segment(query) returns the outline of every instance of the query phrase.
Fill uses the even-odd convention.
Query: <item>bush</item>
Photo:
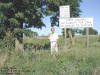
[[[32,50],[33,49],[37,50],[46,49],[44,50],[49,49],[49,45],[50,47],[49,42],[47,39],[41,39],[35,38],[33,39],[29,39],[31,40],[24,39],[24,49],[27,50]]]
[[[11,34],[13,33],[7,32],[5,37],[2,39],[0,39],[0,48],[6,48],[11,49],[15,47],[15,39],[13,35]]]

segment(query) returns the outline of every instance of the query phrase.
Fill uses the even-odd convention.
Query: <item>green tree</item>
[[[58,26],[59,24],[59,6],[62,5],[70,5],[71,9],[71,17],[75,17],[79,16],[80,11],[81,13],[80,8],[79,10],[81,0],[0,0],[0,36],[1,34],[0,38],[3,39],[5,35],[6,37],[6,32],[11,31],[15,38],[17,38],[21,43],[22,41],[24,29],[33,27],[38,28],[40,28],[46,25],[44,24],[42,18],[43,20],[44,16],[50,16],[51,21],[51,25],[54,26]],[[24,26],[22,25],[25,24]]]
[[[14,33],[15,37],[19,39],[18,40],[22,41],[23,34],[23,23],[25,23],[25,26],[24,27],[27,28],[34,26],[35,27],[40,28],[45,25],[43,24],[45,23],[43,23],[41,18],[43,18],[43,6],[44,4],[42,0],[0,0],[0,33],[1,37],[0,38],[3,38],[4,37],[6,32],[9,30]]]
[[[89,28],[89,35],[98,35],[98,31],[92,28]],[[82,32],[83,35],[86,35],[86,28],[84,28],[84,30]]]

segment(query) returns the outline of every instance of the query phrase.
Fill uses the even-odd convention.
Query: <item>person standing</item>
[[[57,53],[58,51],[58,44],[57,46],[58,42],[58,35],[59,34],[55,33],[55,29],[53,28],[51,28],[51,31],[52,33],[48,35],[48,39],[50,40],[51,51],[51,55]]]

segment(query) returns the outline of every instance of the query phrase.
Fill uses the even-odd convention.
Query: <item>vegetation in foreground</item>
[[[89,48],[86,48],[84,44],[84,47],[83,44],[85,42],[81,42],[85,40],[83,39],[79,40],[80,38],[81,37],[76,37],[76,41],[75,39],[76,44],[73,46],[69,45],[66,49],[65,46],[63,49],[62,46],[59,50],[59,53],[55,55],[50,55],[50,51],[49,49],[47,50],[38,50],[36,51],[32,50],[28,51],[30,50],[26,50],[23,52],[22,50],[18,49],[14,50],[0,49],[0,69],[5,68],[9,68],[24,69],[20,71],[21,75],[95,75],[95,71],[99,68],[100,68],[100,40],[96,41],[95,40],[96,38],[94,37],[90,38],[90,41],[91,43]],[[3,75],[2,72],[0,75]],[[93,42],[93,38],[94,40],[95,42]]]

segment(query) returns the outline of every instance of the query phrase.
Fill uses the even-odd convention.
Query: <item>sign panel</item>
[[[86,27],[93,27],[93,18],[62,18],[64,19],[60,18],[59,21],[59,27],[62,28],[73,28]]]
[[[60,6],[60,18],[69,18],[70,16],[70,6],[68,5],[64,6]]]

